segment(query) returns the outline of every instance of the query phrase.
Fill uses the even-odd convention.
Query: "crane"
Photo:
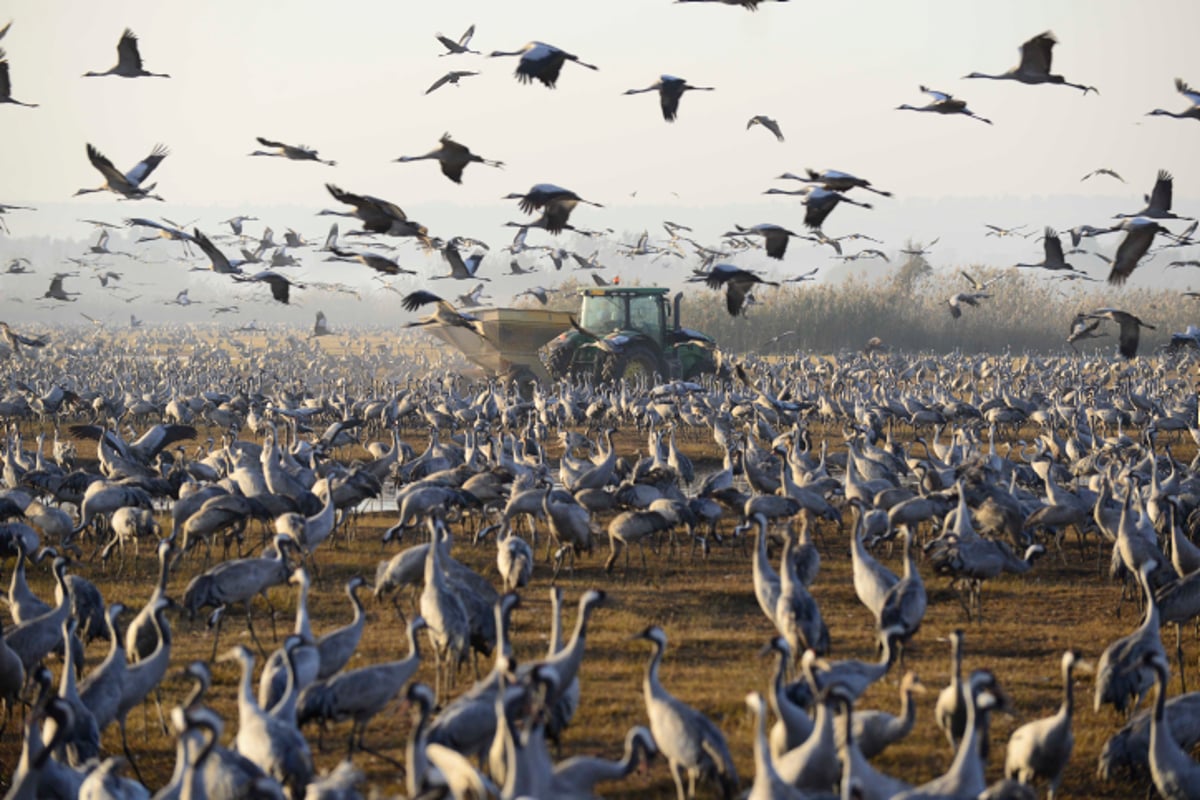
[[[150,72],[144,69],[138,46],[138,38],[131,29],[126,27],[117,45],[118,63],[105,72],[87,71],[82,77],[97,77],[114,75],[127,78],[146,77],[159,77],[170,78],[170,74]]]
[[[269,140],[263,137],[256,137],[257,141],[265,147],[273,148],[269,151],[255,150],[248,155],[253,156],[282,157],[292,160],[303,160],[312,161],[330,166],[336,166],[336,162],[332,160],[322,160],[318,155],[318,151],[303,145],[296,146],[277,141]]]
[[[1064,85],[1081,90],[1085,95],[1089,92],[1099,93],[1095,87],[1068,82],[1063,76],[1051,73],[1052,51],[1058,41],[1052,32],[1046,31],[1026,41],[1020,48],[1021,57],[1018,65],[1001,74],[989,74],[973,72],[963,77],[972,79],[1012,80],[1031,85],[1048,84]]]
[[[1147,112],[1147,116],[1166,116],[1181,119],[1195,119],[1200,120],[1200,91],[1193,89],[1184,81],[1180,78],[1175,78],[1175,89],[1190,101],[1190,106],[1182,112],[1174,112],[1159,108]]]
[[[395,236],[425,236],[429,233],[426,227],[409,219],[403,210],[391,202],[368,195],[359,195],[344,191],[335,185],[327,182],[326,187],[335,200],[354,207],[354,211],[350,212],[330,210],[321,210],[317,215],[333,215],[351,217],[356,217],[362,221],[364,231]]]
[[[36,108],[38,104],[27,103],[14,99],[12,96],[11,82],[9,72],[9,63],[5,51],[0,48],[0,104],[6,103],[25,107]]]
[[[764,115],[755,115],[747,122],[746,129],[748,130],[756,125],[760,125],[774,135],[779,142],[785,141],[784,136],[778,123],[773,119]]]
[[[439,146],[433,150],[418,156],[403,156],[393,159],[397,162],[406,163],[422,160],[437,160],[443,174],[452,181],[461,184],[463,171],[469,163],[481,163],[487,166],[502,168],[504,162],[485,159],[471,152],[469,148],[453,140],[449,133],[444,133],[439,140]]]
[[[519,56],[519,62],[514,75],[520,83],[531,83],[535,80],[539,81],[549,88],[554,89],[563,65],[568,60],[594,71],[599,70],[596,66],[582,61],[575,55],[543,42],[532,41],[515,51],[492,51],[488,57],[498,57]]]
[[[956,98],[950,94],[929,88],[921,84],[918,89],[923,93],[928,94],[933,98],[933,102],[921,107],[906,104],[899,105],[895,110],[908,110],[920,112],[928,112],[946,115],[951,114],[959,114],[976,119],[987,124],[992,125],[992,121],[976,114],[967,107],[966,101]]]
[[[668,122],[675,122],[679,103],[684,93],[691,90],[708,91],[714,91],[713,87],[693,86],[687,83],[686,79],[664,74],[655,83],[646,88],[626,90],[623,95],[631,95],[656,91],[659,95],[663,119]]]
[[[142,186],[144,182],[169,153],[163,144],[156,144],[151,153],[126,173],[122,174],[114,166],[96,147],[89,143],[85,146],[89,162],[105,177],[105,184],[96,188],[83,188],[76,191],[75,196],[103,191],[109,191],[121,195],[126,199],[142,199],[149,198],[163,201],[161,197],[149,193],[157,185]]]
[[[440,77],[423,93],[427,95],[446,84],[457,86],[462,78],[479,75],[480,73],[476,71],[462,70],[464,71],[454,70],[447,73]]]
[[[469,44],[475,32],[475,25],[471,24],[468,28],[457,40],[453,40],[445,36],[440,33],[436,34],[436,38],[448,51],[438,55],[445,56],[459,54],[479,54],[479,51],[469,49]]]

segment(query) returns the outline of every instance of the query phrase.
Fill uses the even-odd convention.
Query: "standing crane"
[[[1068,82],[1063,76],[1051,73],[1052,51],[1058,41],[1052,32],[1047,31],[1026,41],[1020,48],[1021,57],[1018,65],[1001,74],[989,74],[973,72],[963,77],[972,79],[1012,80],[1031,85],[1044,84],[1064,85],[1081,90],[1085,95],[1089,92],[1099,93],[1095,87]]]
[[[138,46],[138,38],[131,29],[126,27],[117,45],[118,57],[118,64],[103,72],[87,71],[82,77],[97,77],[114,75],[127,78],[146,77],[159,77],[170,78],[169,74],[150,72],[144,69]]]
[[[695,794],[696,779],[702,775],[719,780],[723,797],[728,800],[733,797],[738,785],[738,776],[724,736],[718,727],[703,714],[674,697],[662,685],[659,678],[659,669],[667,644],[667,637],[659,626],[649,626],[635,637],[652,642],[654,652],[647,666],[643,683],[643,689],[650,729],[661,754],[667,759],[677,790],[677,800],[691,800]],[[684,783],[685,772],[688,780],[686,793]]]

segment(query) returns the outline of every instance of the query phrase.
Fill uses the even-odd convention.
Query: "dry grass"
[[[565,754],[600,753],[618,757],[625,729],[646,722],[639,682],[650,648],[628,638],[651,622],[662,625],[671,640],[661,676],[671,692],[709,714],[726,733],[745,782],[751,778],[751,719],[742,702],[746,691],[765,690],[774,663],[756,655],[774,630],[758,609],[752,592],[750,558],[739,546],[718,547],[708,561],[652,554],[648,574],[635,567],[627,580],[605,577],[601,568],[607,549],[602,545],[593,557],[580,559],[576,575],[561,578],[570,604],[589,586],[607,589],[612,600],[595,614],[582,670],[583,698],[579,713],[566,736]],[[1061,699],[1058,659],[1065,648],[1075,647],[1094,660],[1105,645],[1137,624],[1129,609],[1120,621],[1112,614],[1120,589],[1098,576],[1094,544],[1083,557],[1071,541],[1065,564],[1049,555],[1027,577],[995,580],[984,587],[985,624],[966,624],[960,607],[941,579],[928,579],[931,605],[923,627],[908,654],[908,663],[932,691],[919,699],[918,723],[912,735],[883,754],[876,763],[883,771],[920,783],[949,766],[952,754],[933,722],[933,703],[948,676],[949,646],[941,640],[955,627],[967,628],[967,669],[986,666],[994,670],[1015,701],[1018,717],[996,719],[990,778],[999,777],[1004,741],[1017,724],[1052,713]],[[831,631],[834,657],[873,659],[872,619],[852,593],[847,533],[830,526],[821,528],[822,569],[813,589]],[[320,572],[309,601],[317,633],[345,624],[352,614],[341,588],[353,574],[372,575],[377,562],[391,554],[380,549],[377,535],[395,519],[391,513],[364,516],[354,541],[339,540],[319,554]],[[1079,682],[1075,753],[1064,784],[1063,797],[1123,798],[1142,794],[1145,786],[1097,781],[1095,762],[1105,739],[1121,724],[1112,711],[1091,712],[1091,681],[1084,675]],[[548,637],[548,570],[540,564],[515,616],[515,648],[519,660],[543,655]],[[148,548],[120,579],[105,576],[97,563],[80,563],[76,569],[99,584],[107,599],[139,608],[151,590],[155,569]],[[139,712],[130,715],[130,739],[152,787],[169,778],[174,760],[173,741],[159,732],[152,709],[147,729]],[[401,656],[405,649],[403,627],[389,605],[371,607],[366,635],[352,667]],[[167,703],[177,702],[188,688],[176,673],[190,659],[208,657],[212,641],[202,622],[172,618],[176,635],[171,670],[164,692]],[[396,707],[380,714],[369,730],[368,742],[401,760],[410,719]],[[662,761],[657,761],[647,775],[637,775],[611,791],[611,796],[668,797],[675,791]],[[228,721],[227,740],[236,729],[235,667],[219,662],[211,701]],[[899,669],[865,695],[864,706],[898,711]],[[403,781],[391,766],[364,754],[357,757],[373,783],[391,792],[400,791]],[[496,580],[493,547],[456,545],[455,556]],[[317,758],[320,768],[330,768],[342,755],[347,727],[335,725]],[[296,592],[273,589],[280,633],[291,628]],[[13,725],[0,742],[0,762],[14,765],[20,741]],[[176,571],[169,590],[177,598],[200,565],[186,560]],[[222,649],[249,638],[234,614],[227,621]],[[29,576],[35,592],[48,597],[53,589],[46,569],[34,568]],[[121,752],[115,725],[103,738],[107,753]],[[259,633],[272,645],[263,605],[256,605]],[[88,648],[88,669],[104,658],[103,642]],[[432,666],[427,661],[418,676],[432,683]],[[1196,643],[1188,642],[1188,664],[1195,664]],[[899,572],[899,550],[888,559]]]

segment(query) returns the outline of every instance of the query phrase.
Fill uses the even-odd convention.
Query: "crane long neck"
[[[654,651],[646,669],[643,684],[644,692],[648,701],[663,694],[663,690],[659,677],[659,668],[665,649],[665,645],[658,641],[653,641]]]

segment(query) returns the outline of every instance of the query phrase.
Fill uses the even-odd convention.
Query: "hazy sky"
[[[1036,242],[984,239],[982,223],[1069,226],[1139,209],[1159,167],[1175,173],[1177,213],[1200,212],[1200,122],[1144,116],[1153,107],[1182,111],[1188,104],[1172,87],[1176,75],[1200,85],[1193,38],[1200,24],[1200,3],[1082,0],[1047,2],[766,2],[756,14],[718,4],[678,4],[663,0],[614,0],[592,3],[540,0],[355,3],[131,2],[69,3],[9,0],[0,15],[15,22],[0,46],[8,53],[14,96],[41,108],[0,107],[5,146],[0,151],[0,202],[36,205],[39,213],[6,215],[13,238],[0,237],[0,256],[19,254],[23,235],[89,236],[78,217],[181,216],[209,229],[234,212],[267,209],[277,232],[290,225],[315,239],[330,221],[313,213],[337,206],[322,187],[326,181],[394,201],[438,236],[477,235],[499,248],[511,235],[501,224],[523,216],[500,196],[546,180],[607,206],[579,209],[572,221],[587,227],[655,231],[664,216],[697,226],[700,238],[712,242],[734,223],[776,222],[799,230],[803,210],[791,199],[762,196],[778,173],[811,167],[850,171],[896,193],[895,199],[868,197],[876,209],[839,208],[826,223],[827,234],[866,231],[900,247],[904,237],[944,238],[937,256],[948,263],[1040,261]],[[554,44],[600,67],[596,72],[565,64],[557,90],[519,83],[511,76],[517,60],[470,55],[439,57],[438,31],[455,38],[474,22],[476,50],[514,50],[532,38]],[[111,194],[72,198],[73,191],[102,182],[85,157],[85,142],[93,143],[124,171],[163,141],[172,151],[153,176],[166,203],[119,201]],[[1053,71],[1100,90],[1086,96],[1071,88],[961,79],[970,71],[1001,73],[1017,62],[1019,43],[1049,28],[1059,37]],[[459,186],[443,177],[434,162],[391,163],[396,156],[425,153],[446,130],[481,156],[506,162],[502,171],[472,164]],[[676,124],[663,122],[655,95],[622,96],[623,90],[648,86],[665,72],[717,90],[686,94]],[[115,44],[126,25],[138,33],[145,67],[171,79],[81,78],[116,63]],[[994,123],[893,110],[899,103],[924,104],[918,83],[953,93]],[[315,147],[337,167],[248,157],[258,135]],[[827,250],[789,250],[784,273],[828,263]],[[747,118],[762,113],[778,119],[788,140],[780,145],[762,128],[745,130]],[[425,88],[450,68],[483,73],[424,96]],[[1118,170],[1129,184],[1102,177],[1080,184],[1080,176],[1102,165]],[[442,265],[404,248],[399,253],[427,275]],[[1162,263],[1138,271],[1135,282],[1162,276]],[[348,278],[367,284],[367,269],[355,267]],[[507,271],[507,258],[495,257],[488,269]]]

